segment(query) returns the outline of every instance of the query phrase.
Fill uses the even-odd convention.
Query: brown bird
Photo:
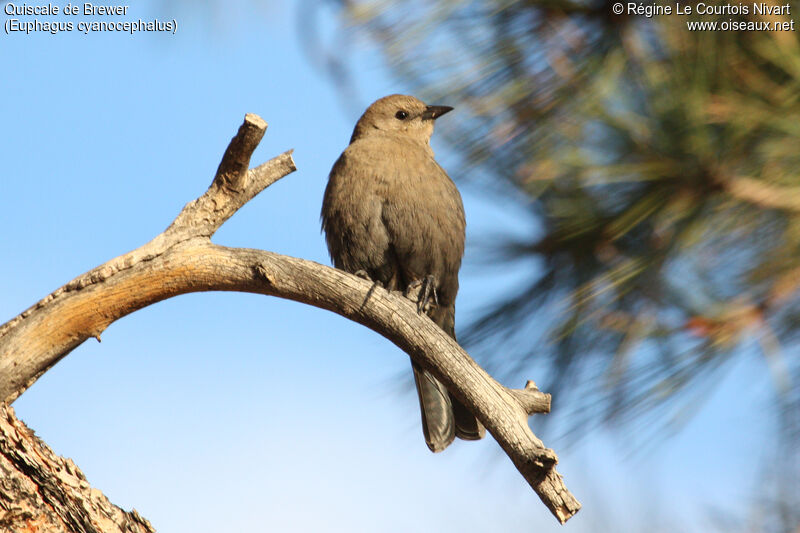
[[[435,303],[426,312],[445,332],[455,339],[454,323],[458,276],[465,243],[465,217],[461,198],[456,186],[436,161],[429,143],[436,119],[453,109],[447,106],[430,106],[411,96],[397,94],[381,98],[368,107],[357,123],[348,146],[333,166],[324,197],[321,218],[328,248],[335,266],[348,272],[365,274],[388,290],[405,291],[422,283],[422,293],[431,290]],[[427,445],[435,453],[451,444],[455,436],[469,440],[480,439],[486,431],[466,407],[449,393],[435,377],[412,361],[414,376],[420,403],[423,431]]]

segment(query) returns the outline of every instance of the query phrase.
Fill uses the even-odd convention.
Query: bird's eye
[[[407,112],[403,110],[399,110],[395,115],[395,118],[402,120],[406,119],[408,117],[408,113]]]

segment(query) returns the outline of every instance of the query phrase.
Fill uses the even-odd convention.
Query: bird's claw
[[[361,269],[353,273],[355,276],[359,277],[368,281],[373,281],[369,275],[366,271],[366,270]]]
[[[416,296],[417,308],[418,313],[422,314],[429,306],[432,300],[434,305],[438,306],[438,295],[436,289],[436,279],[434,275],[429,275],[421,280],[413,280],[408,286],[405,293],[406,297]]]

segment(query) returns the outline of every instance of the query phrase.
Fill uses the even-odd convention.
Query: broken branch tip
[[[251,124],[259,129],[266,130],[268,126],[267,122],[257,114],[253,113],[247,113],[245,116],[245,122]]]

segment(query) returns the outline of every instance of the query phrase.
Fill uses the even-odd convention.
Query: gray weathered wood
[[[550,396],[539,391],[531,381],[524,389],[510,390],[494,380],[453,340],[424,315],[417,312],[416,304],[398,293],[390,293],[361,278],[313,262],[259,250],[229,248],[213,244],[209,238],[238,209],[266,187],[295,170],[290,151],[248,171],[250,156],[266,130],[266,123],[257,115],[248,115],[228,147],[208,192],[185,206],[172,225],[144,246],[114,259],[73,280],[4,325],[0,327],[0,401],[11,403],[61,358],[90,337],[98,338],[112,322],[142,307],[183,293],[216,290],[244,291],[286,298],[327,309],[360,323],[385,336],[427,368],[474,412],[552,513],[563,523],[581,508],[554,468],[558,457],[534,435],[527,424],[529,414],[550,412]]]

